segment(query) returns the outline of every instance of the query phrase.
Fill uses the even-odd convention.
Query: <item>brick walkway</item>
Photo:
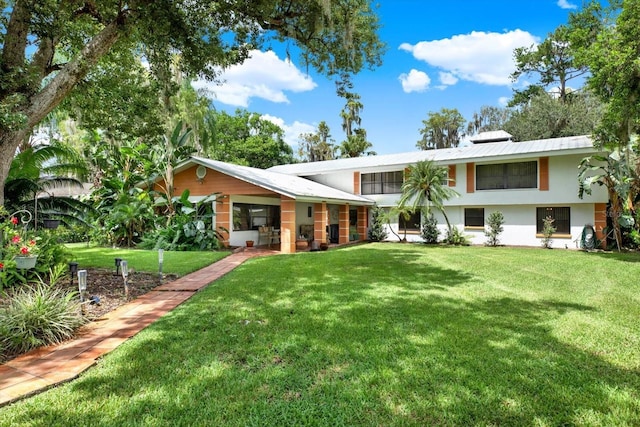
[[[37,349],[16,358],[0,366],[0,407],[18,400],[38,393],[56,385],[73,379],[96,363],[96,359],[111,351],[124,342],[205,287],[235,268],[251,257],[271,254],[275,252],[257,249],[234,253],[209,266],[171,282],[157,287],[148,293],[114,310],[99,321],[95,321],[84,328],[77,338],[61,344]]]

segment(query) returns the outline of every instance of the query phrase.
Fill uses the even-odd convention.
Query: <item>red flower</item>
[[[12,243],[19,243],[21,240],[20,236],[18,235],[14,235],[12,239]]]
[[[36,245],[36,241],[32,239],[29,242],[29,246],[34,246]]]
[[[22,246],[20,250],[21,254],[26,255],[28,255],[29,251],[29,248],[25,246]]]
[[[1,271],[4,267],[4,265],[1,261],[0,263],[0,269]]]
[[[17,225],[19,221],[17,217],[13,217],[12,216],[11,221],[14,225]]]

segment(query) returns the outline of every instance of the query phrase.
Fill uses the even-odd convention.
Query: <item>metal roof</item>
[[[445,164],[453,164],[470,162],[491,161],[541,156],[554,156],[570,154],[582,154],[586,155],[597,152],[590,136],[573,136],[568,137],[527,141],[523,142],[494,142],[454,148],[410,152],[393,154],[331,160],[318,162],[292,164],[276,166],[268,169],[270,171],[299,176],[308,176],[334,172],[344,170],[360,170],[378,167],[404,167],[423,160],[430,160]]]
[[[480,143],[504,141],[512,141],[513,136],[507,132],[503,130],[499,130],[497,131],[491,131],[481,132],[474,136],[470,138],[470,141],[474,143]]]
[[[222,162],[199,157],[191,157],[191,159],[178,166],[176,172],[183,170],[195,164],[201,165],[224,174],[296,200],[315,201],[326,201],[345,202],[363,205],[374,205],[373,201],[364,197],[348,193],[304,178],[261,169]]]

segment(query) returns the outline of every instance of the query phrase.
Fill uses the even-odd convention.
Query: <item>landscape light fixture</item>
[[[120,268],[122,260],[121,258],[115,258],[116,275],[120,275]]]
[[[159,280],[162,281],[163,262],[164,260],[164,250],[162,249],[158,249],[158,253],[159,271]]]
[[[78,270],[78,263],[76,262],[70,262],[69,264],[68,262],[70,277],[71,287],[73,287],[74,283],[73,284],[74,276],[77,274]]]
[[[128,278],[128,276],[129,272],[127,260],[121,260],[120,264],[120,268],[122,273],[123,281],[124,281],[125,295],[128,299],[129,295]]]
[[[81,303],[84,302],[84,295],[86,291],[87,287],[87,270],[79,270],[78,272],[77,270],[78,282],[78,287],[80,295],[80,299]]]

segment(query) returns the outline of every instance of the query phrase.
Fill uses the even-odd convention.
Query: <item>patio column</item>
[[[281,253],[296,253],[296,248],[295,244],[296,238],[296,204],[295,200],[281,195],[281,234],[280,238],[281,242]]]
[[[602,242],[601,247],[606,249],[606,237],[603,231],[607,224],[607,203],[594,203],[594,228],[596,232],[596,238]]]
[[[349,243],[349,204],[339,205],[339,244],[345,244]]]
[[[221,243],[225,247],[229,247],[229,233],[224,231],[219,228],[221,227],[227,230],[231,230],[230,198],[228,194],[222,194],[217,197],[216,209],[215,214],[215,222],[216,230],[221,234],[223,239]]]
[[[357,209],[357,230],[360,237],[360,241],[365,240],[369,237],[367,236],[368,220],[368,207],[364,206],[359,206]]]
[[[328,243],[327,238],[328,212],[326,201],[321,203],[316,203],[314,206],[314,240],[320,243]]]

